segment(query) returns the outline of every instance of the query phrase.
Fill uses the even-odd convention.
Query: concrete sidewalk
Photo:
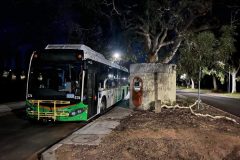
[[[116,107],[104,115],[95,120],[82,128],[78,130],[69,136],[42,153],[42,160],[56,160],[55,153],[56,150],[63,145],[67,144],[82,145],[99,145],[102,139],[103,138],[109,134],[110,134],[112,130],[120,124],[120,120],[128,116],[133,112],[131,111],[133,110],[120,107]]]
[[[7,112],[11,112],[12,110],[24,108],[25,106],[25,101],[21,101],[17,102],[12,102],[1,104],[0,105],[0,115],[2,115]]]

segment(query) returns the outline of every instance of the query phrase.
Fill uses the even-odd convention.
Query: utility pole
[[[200,107],[201,98],[200,100],[200,89],[201,75],[201,67],[199,67],[199,72],[198,85],[198,111]]]
[[[198,83],[198,111],[200,109],[200,105],[201,101],[200,96],[200,92],[201,84],[200,86],[201,78],[201,63],[200,63],[199,68],[199,72]],[[201,61],[202,59],[200,54],[199,56],[199,62],[202,62]]]
[[[231,76],[230,71],[230,67],[229,65],[228,76],[228,93],[232,92],[231,91],[231,88],[230,90],[231,86]]]

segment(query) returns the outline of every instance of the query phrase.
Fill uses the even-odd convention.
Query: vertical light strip
[[[29,83],[29,78],[31,66],[32,61],[33,57],[36,52],[34,51],[31,56],[29,64],[28,73],[27,79],[26,92],[26,101],[28,97],[28,89],[29,85],[28,87]]]
[[[83,71],[82,79],[82,83],[81,94],[81,102],[83,102],[83,95],[84,89],[85,75],[85,71]]]

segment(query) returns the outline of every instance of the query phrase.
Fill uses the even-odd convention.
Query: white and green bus
[[[43,50],[33,52],[30,61],[28,75],[26,95],[26,110],[27,114],[31,119],[44,120],[65,121],[87,121],[97,115],[106,111],[107,109],[115,104],[126,96],[128,92],[128,78],[129,74],[126,68],[107,60],[103,55],[82,44],[52,44],[54,45],[49,45]]]

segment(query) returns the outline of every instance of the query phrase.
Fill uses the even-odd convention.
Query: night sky
[[[105,37],[111,37],[111,30],[107,30],[108,26],[104,27],[104,20],[93,14],[90,10],[82,9],[80,4],[73,1],[65,0],[61,1],[57,0],[25,1],[27,0],[10,0],[8,1],[4,1],[1,5],[0,17],[1,21],[0,28],[0,38],[1,62],[0,69],[26,70],[28,58],[31,52],[35,50],[44,48],[47,44],[54,43],[83,43],[88,45],[90,39],[96,39],[96,43]],[[78,31],[79,26],[84,32],[84,33]]]

